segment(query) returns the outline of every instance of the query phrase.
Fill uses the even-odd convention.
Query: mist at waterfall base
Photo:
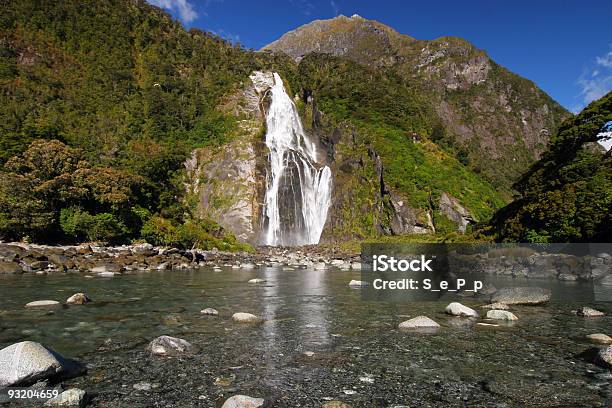
[[[271,88],[271,103],[266,118],[267,132],[265,138],[265,143],[269,150],[269,171],[267,175],[264,214],[263,244],[275,246],[294,246],[318,243],[325,224],[331,199],[332,177],[330,167],[317,163],[317,146],[304,131],[297,109],[285,89],[282,80],[278,74],[274,72],[274,84]]]

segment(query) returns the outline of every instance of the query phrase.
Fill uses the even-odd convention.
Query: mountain
[[[512,185],[527,167],[535,162],[546,148],[550,135],[554,134],[562,120],[570,116],[568,112],[531,82],[512,73],[489,58],[486,53],[461,38],[444,37],[429,41],[416,39],[399,33],[384,24],[354,15],[350,17],[341,16],[328,20],[317,20],[289,32],[261,49],[266,51],[286,53],[298,62],[309,55],[319,53],[348,59],[399,78],[398,86],[410,86],[421,95],[421,101],[435,113],[440,125],[429,129],[429,138],[450,150],[473,170],[481,174],[500,190],[509,193]]]
[[[303,124],[303,130],[319,150],[317,167],[329,166],[332,176],[331,204],[320,240],[330,242],[394,235],[429,234],[427,239],[458,238],[477,222],[484,222],[508,202],[512,183],[533,161],[547,135],[567,113],[529,82],[512,75],[465,41],[449,38],[426,42],[401,35],[383,25],[357,17],[314,22],[270,45],[269,49],[286,48],[291,53],[246,51],[202,30],[186,30],[166,13],[142,0],[102,0],[47,2],[33,0],[5,1],[0,19],[0,240],[27,239],[39,242],[75,242],[93,240],[121,243],[141,238],[155,244],[237,250],[246,248],[241,242],[259,243],[266,220],[263,206],[270,167],[265,139],[273,71],[279,74]]]
[[[488,233],[493,235],[497,240],[517,242],[610,242],[612,238],[612,155],[596,142],[609,137],[610,124],[612,120],[612,91],[598,100],[593,102],[579,114],[563,123],[558,132],[552,139],[549,149],[540,158],[521,178],[515,185],[516,190],[520,192],[520,198],[498,211],[491,220]]]

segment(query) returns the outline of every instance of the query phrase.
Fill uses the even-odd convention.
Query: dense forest
[[[515,185],[515,189],[521,194],[520,198],[500,210],[492,219],[490,231],[497,240],[516,242],[612,242],[612,156],[610,151],[606,152],[597,142],[605,138],[609,138],[610,124],[612,120],[612,91],[598,100],[593,102],[579,114],[563,123],[557,134],[552,139],[548,150],[539,161],[535,163]]]

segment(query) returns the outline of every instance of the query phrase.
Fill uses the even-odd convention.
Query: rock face
[[[17,343],[0,350],[0,387],[11,386],[26,386],[45,379],[56,380],[70,378],[80,375],[86,371],[84,367],[79,363],[75,361],[67,359],[38,343],[29,341]]]
[[[489,312],[488,310],[486,317],[489,319],[502,320],[513,321],[518,320],[518,317],[516,316],[512,313],[508,311],[504,310],[490,310]]]
[[[238,122],[238,129],[232,141],[220,147],[198,149],[193,152],[191,159],[185,163],[188,174],[187,188],[190,193],[197,197],[199,215],[213,220],[236,235],[240,239],[254,244],[258,242],[260,230],[261,203],[265,194],[265,168],[267,160],[261,135],[264,130],[264,97],[268,89],[275,83],[271,72],[254,72],[250,77],[250,82],[240,91],[229,97],[221,110],[241,118]]]
[[[222,406],[222,408],[258,408],[263,407],[264,403],[264,399],[260,398],[256,398],[244,395],[235,395],[226,400]]]
[[[452,302],[446,307],[445,312],[448,314],[456,316],[475,317],[479,317],[479,314],[474,310],[457,302]]]
[[[492,297],[492,302],[496,302],[503,303],[507,305],[535,305],[549,302],[551,295],[550,289],[530,287],[517,287],[515,288],[506,288],[498,290]]]
[[[147,348],[152,354],[160,356],[171,356],[183,354],[192,354],[197,353],[198,349],[188,342],[182,339],[164,335],[157,338],[150,342]]]
[[[240,313],[234,313],[232,316],[232,320],[239,323],[258,323],[262,321],[263,320],[259,317],[255,315],[248,313],[238,312]]]
[[[339,16],[329,20],[317,20],[289,32],[262,49],[286,53],[297,61],[311,53],[329,54],[350,59],[360,64],[381,70],[388,68],[400,73],[408,81],[414,81],[430,92],[431,105],[444,126],[443,138],[467,151],[469,162],[481,168],[484,176],[499,186],[508,187],[544,151],[548,140],[562,120],[570,114],[532,83],[514,75],[493,62],[485,53],[463,39],[452,37],[443,37],[429,41],[418,40],[402,34],[383,24],[357,16],[349,17]]]
[[[468,225],[477,221],[470,213],[458,200],[447,193],[443,192],[440,197],[439,207],[439,211],[458,225],[458,230],[463,233],[465,232]]]
[[[398,329],[435,329],[440,327],[440,325],[431,319],[425,316],[417,316],[417,317],[410,319],[399,324]]]

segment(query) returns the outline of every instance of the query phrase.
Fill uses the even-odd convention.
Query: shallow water
[[[611,304],[568,300],[573,298],[588,299],[593,292],[589,285],[530,281],[541,286],[551,285],[558,301],[545,306],[517,306],[512,309],[520,321],[490,329],[475,325],[476,320],[447,316],[443,312],[449,300],[398,303],[362,301],[360,291],[347,287],[350,279],[360,279],[359,273],[332,269],[322,271],[269,268],[236,270],[224,267],[219,273],[212,270],[147,272],[111,278],[86,278],[82,275],[26,275],[0,278],[0,348],[25,339],[40,342],[67,356],[87,362],[89,375],[66,382],[96,395],[91,405],[105,407],[186,406],[218,407],[230,396],[238,393],[268,398],[278,407],[319,407],[329,399],[343,400],[355,407],[390,407],[396,405],[423,407],[603,407],[610,402],[610,372],[588,363],[575,356],[593,345],[583,338],[588,334],[612,332]],[[180,337],[201,348],[201,352],[192,357],[162,358],[149,356],[144,347],[159,334]],[[93,304],[52,309],[28,310],[23,306],[32,300],[53,299],[61,301],[81,290],[95,300]],[[428,315],[443,326],[434,333],[400,332],[397,323],[419,315]],[[231,322],[232,313],[247,312],[261,315],[265,322],[259,325],[242,325]],[[601,318],[583,318],[571,314],[571,310],[586,304],[609,314]],[[221,314],[217,317],[200,316],[200,309],[213,306]],[[143,381],[153,385],[150,391],[137,391],[132,385]],[[464,298],[461,302],[476,309],[486,301]],[[265,284],[247,284],[249,278],[266,278]],[[497,280],[494,286],[503,287],[505,282]]]

